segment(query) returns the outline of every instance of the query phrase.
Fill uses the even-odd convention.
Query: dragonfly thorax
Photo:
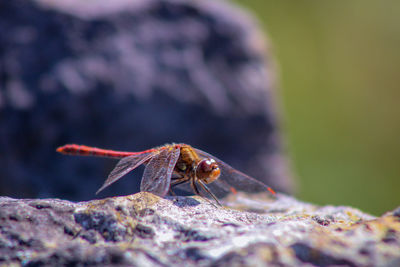
[[[200,180],[204,181],[207,184],[211,183],[217,179],[219,178],[221,172],[219,167],[217,163],[214,159],[210,158],[206,158],[201,160],[198,164],[196,168],[196,177]]]

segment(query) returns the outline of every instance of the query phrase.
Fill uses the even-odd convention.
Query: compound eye
[[[196,174],[197,178],[205,182],[206,184],[211,183],[217,179],[220,175],[220,171],[219,167],[217,163],[214,159],[208,158],[207,159],[203,159],[198,165],[196,169]]]

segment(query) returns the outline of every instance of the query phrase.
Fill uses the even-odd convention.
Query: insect
[[[141,181],[140,190],[150,192],[159,196],[164,196],[169,192],[174,195],[171,187],[180,185],[188,182],[195,194],[204,197],[202,190],[213,198],[217,204],[221,205],[217,197],[213,192],[219,195],[225,195],[232,192],[236,194],[237,190],[251,192],[268,191],[275,196],[275,192],[271,188],[264,184],[231,167],[226,163],[207,153],[199,149],[194,148],[186,144],[169,144],[162,146],[139,152],[126,152],[102,149],[83,145],[68,144],[58,148],[57,152],[70,155],[93,156],[116,158],[120,160],[112,171],[102,186],[96,193],[98,193],[118,180],[122,177],[142,164],[146,165]]]

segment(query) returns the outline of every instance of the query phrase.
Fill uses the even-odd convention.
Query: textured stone
[[[275,199],[263,194],[249,196],[239,193],[222,200],[226,207],[218,207],[199,197],[169,197],[161,198],[145,192],[132,195],[75,203],[56,199],[20,200],[4,197],[0,198],[0,263],[31,266],[90,265],[176,266],[294,266],[397,266],[400,261],[400,220],[396,211],[387,213],[379,217],[371,216],[353,208],[328,206],[321,207],[299,201],[291,197],[280,194]]]

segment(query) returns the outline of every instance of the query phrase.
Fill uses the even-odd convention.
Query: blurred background
[[[400,4],[395,1],[268,1],[264,0],[208,1],[154,0],[150,1],[102,0],[91,1],[67,0],[60,2],[45,0],[0,1],[0,63],[0,195],[20,198],[55,197],[77,201],[93,199],[97,190],[116,162],[108,159],[68,157],[54,153],[57,146],[72,143],[130,151],[138,151],[171,142],[185,142],[221,158],[238,169],[258,178],[281,192],[294,193],[298,198],[318,204],[350,205],[377,216],[400,205],[399,175],[400,143],[399,89],[400,45]],[[97,197],[132,194],[137,191],[142,169],[108,188]],[[290,157],[289,169],[285,156]],[[279,129],[283,132],[283,143]]]
[[[400,1],[368,1],[362,0],[340,1],[283,1],[245,0],[236,2],[255,14],[264,30],[268,32],[280,69],[280,95],[284,112],[284,127],[294,171],[299,185],[297,196],[301,199],[321,204],[350,205],[377,215],[400,205],[400,40]]]

